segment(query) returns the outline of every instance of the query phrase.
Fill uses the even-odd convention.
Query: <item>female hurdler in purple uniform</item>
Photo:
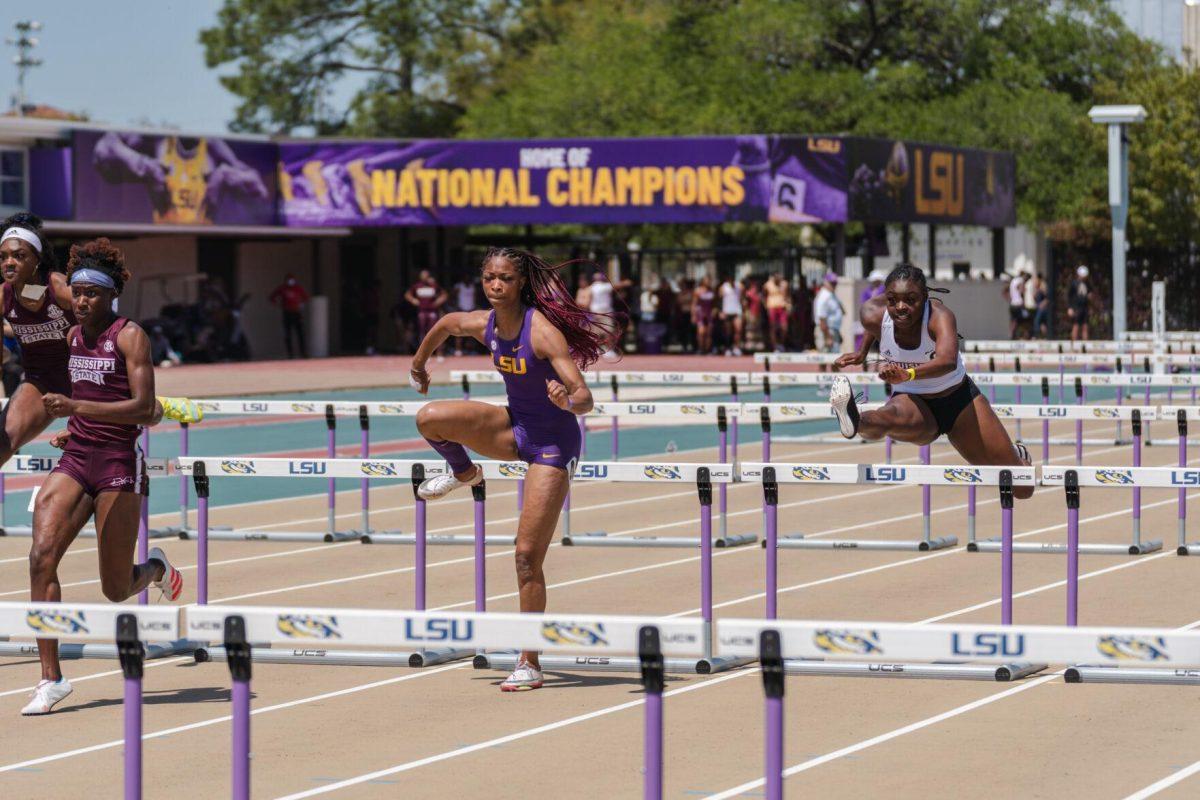
[[[483,290],[493,310],[453,313],[441,318],[428,333],[412,360],[411,382],[424,395],[431,380],[425,368],[428,359],[449,336],[474,337],[488,349],[505,382],[509,407],[471,401],[435,401],[423,407],[416,417],[419,431],[452,468],[454,474],[431,477],[418,488],[420,496],[435,500],[462,486],[479,484],[483,474],[467,453],[465,447],[492,459],[525,461],[529,466],[525,480],[525,502],[518,526],[515,556],[521,612],[544,612],[546,605],[546,587],[542,567],[580,451],[580,431],[575,415],[585,414],[593,408],[593,398],[580,373],[619,342],[626,320],[623,314],[595,314],[578,306],[553,267],[524,251],[493,248],[484,258],[482,273]],[[500,685],[503,692],[541,688],[542,678],[537,652],[523,652],[515,671]]]
[[[158,547],[151,549],[147,563],[132,564],[140,516],[142,471],[136,444],[141,426],[157,423],[163,413],[155,397],[149,338],[137,324],[115,314],[111,307],[129,277],[122,253],[104,238],[71,247],[68,278],[77,325],[68,330],[71,395],[45,393],[42,403],[49,418],[70,417],[67,432],[56,435],[51,443],[64,449],[58,464],[45,481],[35,503],[30,561],[31,600],[61,602],[61,587],[57,574],[58,564],[88,518],[95,517],[102,592],[109,600],[119,602],[154,584],[170,601],[178,598],[182,590],[182,577]],[[46,714],[72,691],[70,683],[62,676],[56,640],[38,640],[42,677],[23,715]]]

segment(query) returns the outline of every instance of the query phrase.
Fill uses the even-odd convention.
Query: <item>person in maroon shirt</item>
[[[19,342],[25,376],[0,414],[0,464],[8,460],[16,450],[27,444],[44,431],[51,421],[42,404],[42,396],[48,392],[70,394],[70,382],[67,371],[68,350],[66,334],[75,321],[71,309],[70,291],[63,273],[56,263],[53,249],[44,239],[41,220],[33,214],[22,212],[8,217],[0,229],[0,272],[4,280],[0,292],[4,319]]]
[[[69,329],[71,396],[50,392],[41,399],[50,418],[70,417],[67,430],[56,435],[51,443],[64,449],[58,464],[47,477],[35,502],[30,556],[31,600],[57,602],[63,598],[57,568],[63,556],[89,517],[96,520],[101,590],[110,601],[120,602],[153,584],[170,600],[177,600],[182,590],[182,577],[158,547],[151,549],[145,563],[133,564],[145,478],[136,444],[140,426],[155,424],[162,417],[162,407],[156,400],[149,338],[139,325],[114,313],[113,302],[129,279],[122,253],[105,238],[72,247],[68,267],[73,310],[79,324]],[[71,685],[62,675],[55,640],[38,640],[42,677],[23,715],[44,715],[71,692]]]
[[[292,330],[296,332],[300,358],[308,357],[302,312],[309,299],[308,293],[298,282],[293,274],[287,273],[283,284],[279,285],[269,296],[269,301],[280,306],[283,313],[283,326],[286,350],[289,358],[294,357],[292,341]]]
[[[417,282],[405,293],[405,299],[418,309],[418,339],[423,340],[439,319],[440,315],[440,309],[447,301],[448,295],[440,286],[428,270],[420,270]]]

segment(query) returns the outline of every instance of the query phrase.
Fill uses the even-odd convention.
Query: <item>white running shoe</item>
[[[69,681],[64,677],[57,681],[41,680],[37,685],[28,704],[22,709],[21,714],[25,716],[45,715],[51,712],[54,706],[70,695],[73,689]]]
[[[526,661],[520,660],[514,670],[506,680],[499,685],[502,692],[510,692],[525,691],[542,688],[543,684],[543,678],[541,670],[533,666]]]
[[[183,585],[182,574],[172,566],[161,548],[155,547],[148,552],[148,560],[161,562],[164,566],[163,578],[151,583],[162,592],[162,597],[169,601],[176,601],[182,593]]]
[[[430,477],[423,481],[418,488],[418,494],[422,499],[429,500],[438,499],[461,487],[478,485],[483,479],[483,469],[475,465],[475,477],[468,481],[460,481],[451,473]]]
[[[841,434],[848,439],[852,439],[857,435],[859,422],[859,414],[854,393],[848,378],[839,375],[830,386],[830,400],[832,408],[838,420]]]

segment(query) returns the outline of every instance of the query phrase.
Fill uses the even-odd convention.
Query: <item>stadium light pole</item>
[[[16,38],[7,38],[6,42],[17,50],[17,55],[13,57],[12,61],[17,67],[18,84],[17,91],[13,98],[13,103],[17,116],[23,116],[25,103],[25,77],[30,68],[39,66],[44,62],[40,59],[31,56],[32,49],[38,45],[38,39],[29,34],[42,28],[41,22],[31,20],[21,20],[14,23],[14,28],[17,32]]]
[[[1108,125],[1108,160],[1109,198],[1112,220],[1112,298],[1113,339],[1120,340],[1126,332],[1126,229],[1129,201],[1128,168],[1128,140],[1125,134],[1126,125],[1142,123],[1147,117],[1147,111],[1140,105],[1113,105],[1109,106],[1094,106],[1089,110],[1088,115],[1092,123]]]

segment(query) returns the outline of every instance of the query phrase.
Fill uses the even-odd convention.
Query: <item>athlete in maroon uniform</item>
[[[406,300],[418,309],[418,338],[423,339],[437,322],[440,315],[440,308],[444,305],[448,298],[446,293],[431,275],[428,270],[421,270],[418,276],[418,280],[408,291],[405,296]]]
[[[580,451],[580,433],[575,415],[587,414],[594,401],[581,373],[620,341],[627,319],[623,313],[595,313],[578,306],[558,274],[559,269],[526,252],[494,248],[485,257],[482,270],[483,288],[492,310],[451,313],[435,323],[412,359],[409,382],[424,395],[429,387],[428,359],[450,336],[473,337],[491,351],[493,363],[505,378],[508,408],[476,401],[443,400],[426,404],[416,416],[418,430],[451,467],[453,473],[424,480],[417,492],[425,499],[437,499],[462,486],[479,484],[483,471],[472,462],[466,447],[491,459],[526,461],[525,503],[518,523],[515,556],[521,612],[542,613],[546,606],[546,582],[542,567]],[[524,652],[514,672],[500,685],[503,692],[541,688],[542,679],[537,652]]]
[[[40,219],[32,214],[18,213],[4,221],[0,234],[0,271],[4,281],[0,290],[4,320],[20,344],[24,378],[0,415],[0,464],[8,460],[14,452],[41,434],[51,421],[42,404],[42,395],[51,392],[69,395],[67,330],[74,324],[70,294],[64,274],[56,267],[53,250],[43,237]]]
[[[128,279],[123,254],[104,238],[71,247],[68,277],[77,325],[69,329],[71,396],[48,392],[42,400],[49,417],[70,417],[68,431],[55,437],[54,444],[64,448],[60,462],[45,481],[35,503],[32,546],[30,556],[31,594],[33,601],[61,601],[61,588],[57,574],[58,564],[88,518],[95,517],[102,592],[108,599],[118,603],[154,583],[170,601],[179,598],[183,581],[160,548],[151,549],[147,563],[132,565],[142,499],[142,477],[136,443],[140,426],[154,424],[162,413],[154,393],[154,375],[148,335],[135,323],[115,315],[111,307]],[[23,715],[45,714],[70,693],[70,684],[62,677],[55,640],[38,640],[43,677]]]

